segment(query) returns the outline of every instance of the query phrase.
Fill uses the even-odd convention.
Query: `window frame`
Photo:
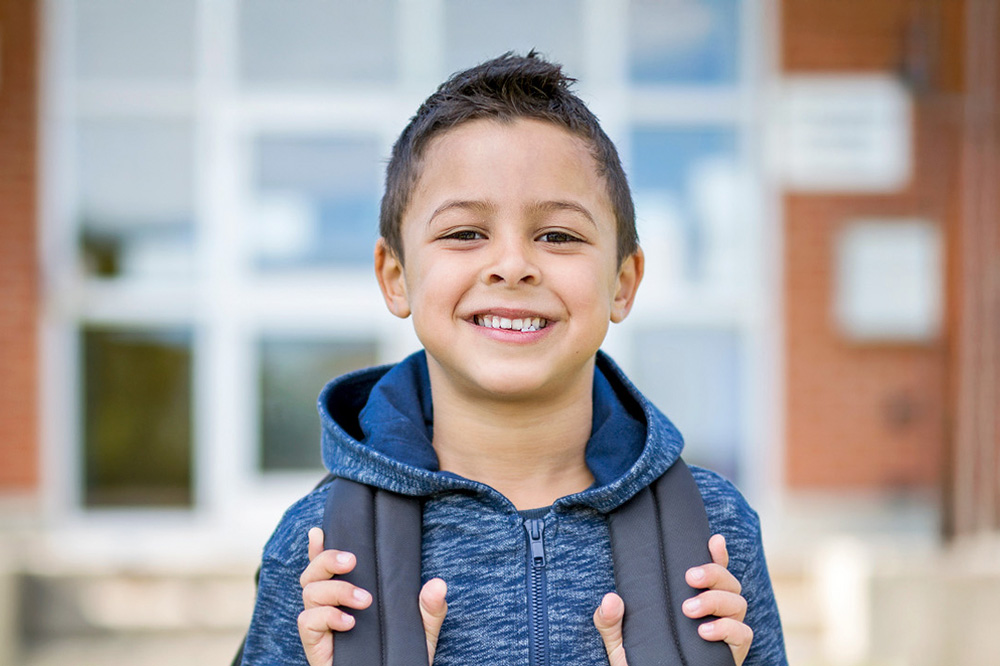
[[[121,530],[174,530],[201,549],[241,552],[250,543],[254,554],[284,508],[316,483],[316,472],[263,473],[256,468],[258,411],[256,341],[268,333],[375,339],[385,363],[419,347],[409,322],[398,321],[386,311],[370,268],[306,271],[268,276],[253,272],[239,222],[251,200],[250,145],[255,136],[274,131],[299,134],[362,131],[379,135],[384,156],[412,111],[444,77],[444,0],[415,0],[397,3],[398,82],[392,87],[355,86],[309,91],[242,87],[239,81],[237,0],[196,0],[195,73],[190,85],[80,82],[73,78],[75,0],[44,0],[39,192],[41,253],[44,279],[41,333],[42,497],[56,532],[87,543],[85,550],[116,558],[150,550],[148,542],[126,547],[130,554],[119,554]],[[671,325],[735,328],[742,333],[744,417],[739,465],[745,473],[741,484],[749,495],[769,502],[780,496],[781,320],[781,266],[769,261],[780,249],[778,190],[767,170],[764,112],[770,79],[775,74],[776,0],[740,1],[741,61],[737,85],[655,87],[627,82],[627,1],[581,0],[583,69],[578,87],[629,164],[629,130],[636,125],[733,127],[741,162],[759,195],[748,205],[751,249],[746,254],[748,278],[735,295],[708,288],[690,290],[654,311],[640,309],[623,325],[613,327],[604,346],[627,371],[642,360],[629,331]],[[82,508],[79,330],[94,323],[109,326],[186,326],[192,330],[194,506],[189,510]],[[86,278],[75,243],[74,118],[148,116],[188,117],[194,125],[195,262],[201,274],[181,284]],[[648,283],[638,298],[647,298],[652,288]]]

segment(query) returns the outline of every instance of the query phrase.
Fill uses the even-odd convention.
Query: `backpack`
[[[626,612],[623,622],[623,640],[629,666],[733,666],[731,652],[725,643],[704,641],[696,632],[699,624],[711,618],[691,619],[682,614],[681,603],[699,592],[686,584],[685,573],[690,567],[712,562],[707,544],[711,533],[701,495],[687,465],[679,459],[659,478],[609,515],[609,520],[616,591],[625,601]],[[356,624],[350,632],[334,632],[334,666],[428,666],[424,633],[418,603],[421,580],[421,500],[333,476],[320,483],[329,485],[323,520],[326,547],[354,552],[358,564],[344,579],[371,592],[374,600],[369,608],[355,614]],[[239,666],[243,650],[241,646],[233,665]]]

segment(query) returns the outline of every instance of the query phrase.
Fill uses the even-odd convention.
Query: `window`
[[[608,350],[683,429],[696,459],[741,475],[740,454],[750,440],[748,394],[759,368],[749,363],[748,341],[761,340],[759,319],[738,305],[760,287],[757,201],[751,195],[757,161],[747,154],[750,112],[745,112],[754,33],[753,3],[719,0],[597,2],[585,0],[370,0],[147,0],[71,0],[46,5],[45,104],[45,239],[47,355],[77,379],[67,397],[62,375],[47,377],[49,408],[68,417],[53,448],[73,464],[69,491],[53,490],[65,515],[109,516],[103,509],[178,508],[209,529],[238,516],[268,527],[274,514],[315,481],[320,460],[315,398],[328,379],[354,368],[397,360],[417,347],[411,326],[386,313],[370,267],[386,159],[397,136],[416,107],[448,74],[504,52],[535,49],[562,63],[619,147],[633,187],[648,271],[633,315],[608,339]]]
[[[239,60],[241,81],[251,86],[296,87],[305,89],[343,84],[392,83],[397,70],[394,2],[387,0],[368,0],[361,2],[318,0],[242,0],[239,4]]]
[[[261,423],[260,469],[265,470],[320,470],[322,466],[319,447],[320,427],[316,404],[319,392],[330,379],[354,370],[375,365],[378,359],[376,343],[365,341],[329,340],[268,336],[260,341],[260,369]]]
[[[190,506],[192,502],[192,430],[191,407],[192,397],[191,334],[183,329],[147,329],[139,330],[87,327],[82,334],[84,382],[84,504],[89,507],[154,506]]]
[[[641,350],[642,362],[636,366],[634,381],[646,394],[677,426],[685,440],[685,460],[705,466],[731,478],[739,478],[740,447],[743,413],[741,394],[743,363],[741,357],[741,342],[738,332],[712,327],[651,328],[637,331],[636,347]]]
[[[738,83],[739,69],[737,64],[740,42],[740,0],[633,0],[629,6],[628,24],[629,42],[629,75],[638,84],[720,84],[733,85]]]
[[[78,123],[77,174],[79,186],[78,213],[79,241],[85,273],[93,277],[166,278],[187,278],[194,272],[194,160],[193,129],[190,122],[147,118],[88,119]]]
[[[688,128],[637,126],[631,135],[632,155],[631,183],[636,201],[640,237],[648,252],[654,253],[650,259],[676,265],[676,271],[683,279],[694,282],[712,280],[732,283],[731,271],[738,266],[738,260],[730,250],[731,244],[739,242],[741,231],[739,187],[742,179],[735,128]]]
[[[254,146],[255,168],[255,198],[250,208],[254,221],[247,227],[247,237],[251,243],[255,266],[261,270],[343,265],[369,266],[377,232],[380,194],[380,147],[377,136],[352,135],[335,137],[263,135],[257,138]]]
[[[511,50],[523,54],[534,48],[549,58],[559,61],[571,75],[582,70],[583,56],[581,41],[583,30],[583,3],[579,0],[510,0],[500,3],[489,0],[447,0],[445,4],[446,54],[446,71],[450,73],[461,70]]]

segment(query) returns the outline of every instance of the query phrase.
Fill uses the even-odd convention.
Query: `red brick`
[[[37,85],[37,5],[32,0],[0,0],[0,25],[5,29],[0,44],[0,80],[4,81],[0,95],[0,202],[0,297],[0,405],[0,493],[36,491],[38,482],[39,446],[37,425],[38,361],[37,339],[38,291],[36,179]]]

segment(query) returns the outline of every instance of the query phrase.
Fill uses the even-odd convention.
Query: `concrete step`
[[[170,663],[191,666],[230,664],[250,621],[255,593],[253,572],[241,569],[233,571],[91,571],[59,574],[19,573],[9,576],[18,626],[13,637],[17,644],[0,651],[0,666],[45,666],[72,663],[81,666],[111,666],[119,664],[133,666],[165,666]]]
[[[150,634],[146,633],[80,635],[64,637],[53,637],[40,643],[23,646],[18,662],[22,666],[64,666],[71,663],[77,666],[175,666],[180,663],[186,666],[223,666],[230,663],[236,652],[244,633],[230,630],[195,634],[171,633]]]
[[[252,572],[198,572],[188,573],[147,571],[52,575],[26,574],[21,577],[20,599],[23,631],[29,641],[56,636],[120,633],[193,633],[245,630],[252,611],[255,590]]]

